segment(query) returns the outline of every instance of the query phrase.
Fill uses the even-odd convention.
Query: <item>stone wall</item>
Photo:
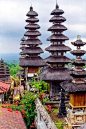
[[[4,102],[4,94],[0,94],[0,103],[1,105],[3,100]]]
[[[56,125],[54,123],[51,118],[42,104],[38,98],[35,100],[35,101],[37,112],[37,120],[36,125],[37,129],[57,129]]]

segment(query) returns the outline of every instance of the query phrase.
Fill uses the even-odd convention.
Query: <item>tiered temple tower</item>
[[[81,46],[84,46],[86,43],[85,43],[81,40],[79,36],[78,35],[78,39],[74,42],[71,43],[78,48],[76,49],[78,50],[71,51],[72,54],[76,56],[76,60],[73,60],[72,63],[74,65],[73,70],[70,71],[71,74],[73,78],[72,82],[70,82],[66,81],[61,83],[62,88],[66,91],[70,93],[70,108],[68,109],[68,113],[66,121],[68,125],[68,128],[66,126],[65,129],[72,129],[72,128],[77,129],[77,127],[81,126],[82,124],[86,122],[86,79],[85,81],[86,76],[86,72],[83,67],[86,63],[86,60],[82,60],[81,56],[85,54],[86,52],[86,51],[82,50],[81,51]]]
[[[10,75],[9,67],[7,65],[6,67],[6,72],[5,72],[7,77],[11,76]]]
[[[24,43],[26,39],[24,37],[20,40],[22,41],[20,45],[23,45],[19,48],[23,51],[21,53],[20,51],[21,58],[25,58],[25,54],[23,52],[24,47],[25,49],[25,44]]]
[[[52,54],[47,58],[45,60],[49,65],[49,66],[43,69],[40,74],[40,79],[46,81],[50,83],[50,94],[51,98],[53,95],[53,97],[57,95],[59,91],[60,92],[61,92],[61,88],[59,84],[63,81],[66,80],[71,80],[71,78],[67,70],[67,68],[65,68],[65,64],[68,64],[70,61],[70,59],[65,56],[64,57],[64,53],[67,53],[65,52],[72,50],[69,47],[64,44],[67,39],[68,41],[68,37],[67,37],[61,33],[64,33],[62,32],[68,29],[63,25],[62,24],[62,23],[67,20],[65,18],[61,16],[64,12],[63,10],[59,9],[58,3],[57,5],[56,3],[56,7],[51,13],[51,15],[55,15],[48,21],[53,23],[53,24],[48,30],[49,32],[50,30],[53,34],[46,40],[51,42],[51,45],[44,50],[51,52],[50,53]]]
[[[4,64],[4,60],[1,59],[0,62],[0,80],[5,81],[7,81],[10,75],[9,67],[7,65],[5,69]]]
[[[34,10],[33,12],[33,7],[30,7],[30,11],[25,15],[29,17],[28,18],[26,21],[28,23],[25,27],[25,29],[29,30],[23,35],[28,37],[28,39],[27,39],[21,43],[21,45],[25,45],[20,49],[24,50],[20,53],[22,56],[20,59],[20,63],[18,64],[24,68],[27,68],[28,66],[28,75],[29,77],[31,73],[31,75],[38,72],[40,66],[41,67],[46,65],[46,64],[43,59],[39,56],[39,54],[44,52],[43,51],[40,47],[37,46],[43,43],[36,37],[41,36],[41,33],[36,29],[38,29],[41,27],[37,24],[35,23],[39,21],[39,19],[35,17],[39,16],[38,15]]]

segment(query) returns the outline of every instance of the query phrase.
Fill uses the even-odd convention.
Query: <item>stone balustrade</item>
[[[38,98],[35,100],[35,101],[37,112],[37,120],[36,125],[37,129],[57,129],[56,125],[54,123],[51,118],[42,104]]]

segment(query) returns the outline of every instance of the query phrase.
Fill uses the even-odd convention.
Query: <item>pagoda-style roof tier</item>
[[[67,28],[63,25],[59,24],[55,24],[49,28],[48,31],[51,31],[58,32],[56,31],[61,32],[67,30]]]
[[[38,12],[37,14],[34,10],[33,12],[33,7],[30,7],[30,11],[25,15],[29,17],[34,16],[38,16]]]
[[[38,18],[30,17],[31,18],[27,18],[26,21],[27,22],[34,23],[35,22],[39,22],[39,19]]]
[[[10,73],[5,72],[7,73],[4,75],[9,76],[10,76]]]
[[[80,71],[70,71],[70,74],[74,77],[78,78],[82,77],[86,77],[86,71],[84,70]]]
[[[62,41],[69,40],[69,38],[62,34],[55,34],[51,35],[48,39],[47,37],[47,41]]]
[[[39,47],[25,47],[25,49],[23,51],[24,54],[30,55],[31,53],[31,55],[34,54],[38,54],[43,53],[43,50]]]
[[[85,54],[86,52],[86,51],[82,50],[74,50],[70,52],[72,53],[72,54],[77,56],[81,56]]]
[[[74,41],[76,42],[71,42],[72,45],[77,46],[84,46],[86,43],[86,42],[84,42],[80,39],[78,40]]]
[[[64,45],[65,44],[60,44],[62,45],[51,45],[45,49],[47,51],[54,52],[58,51],[56,52],[63,52],[70,51],[72,49],[70,48],[69,47]]]
[[[85,91],[86,93],[86,83],[74,83],[69,81],[65,81],[60,84],[61,86],[65,91],[70,93],[83,92]]]
[[[39,45],[43,43],[38,39],[37,38],[35,39],[28,39],[24,42],[21,43],[21,45]]]
[[[4,63],[1,63],[0,66],[3,67],[4,67]]]
[[[53,56],[49,56],[49,57],[44,59],[45,61],[46,62],[50,64],[55,64],[53,63],[62,64],[60,63],[64,64],[67,64],[71,62],[72,61],[68,58],[64,56],[55,56],[57,57]]]
[[[73,65],[80,66],[84,66],[86,64],[86,60],[71,60],[71,62]]]
[[[64,13],[64,11],[60,9],[59,8],[58,4],[55,9],[51,12],[51,15],[60,15]]]
[[[66,19],[64,17],[60,16],[54,16],[48,21],[51,22],[60,23],[66,21]]]
[[[4,65],[4,61],[3,63],[2,61],[0,65],[3,66]]]
[[[0,73],[4,72],[3,73],[5,72],[5,68],[3,71],[1,68]]]
[[[45,67],[43,68],[44,70],[43,69],[39,76],[40,78],[40,80],[49,81],[49,82],[52,81],[58,81],[71,80],[72,79],[67,71],[67,69],[66,68],[54,69],[49,66],[49,68],[48,66],[45,70]]]
[[[6,68],[3,67],[2,69],[0,66],[0,70],[4,70]]]
[[[5,73],[0,73],[0,77],[2,75],[3,76],[4,75],[5,77]]]
[[[6,70],[9,70],[9,68],[10,67],[6,66]]]
[[[20,40],[22,41],[25,41],[26,39],[24,37]]]
[[[38,31],[28,31],[23,35],[26,36],[30,36],[28,37],[35,36],[40,36],[42,34]]]
[[[22,52],[20,52],[19,55],[25,55],[23,56],[27,55]]]
[[[0,62],[4,62],[5,61],[1,58]]]
[[[25,26],[25,29],[29,29],[34,30],[35,29],[39,29],[41,27],[37,24],[29,24]]]
[[[20,61],[19,66],[26,67],[41,67],[47,65],[45,61],[40,57],[39,56],[37,57],[30,57],[26,56],[25,58],[21,58],[19,59]]]
[[[20,49],[24,50],[26,48],[24,47],[20,47]]]

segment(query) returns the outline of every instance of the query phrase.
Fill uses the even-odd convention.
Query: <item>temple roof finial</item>
[[[58,6],[57,0],[56,1],[56,8],[59,8],[59,4]]]
[[[77,40],[80,40],[81,38],[81,36],[79,35],[77,35]]]
[[[33,11],[32,2],[31,4],[30,11]]]

